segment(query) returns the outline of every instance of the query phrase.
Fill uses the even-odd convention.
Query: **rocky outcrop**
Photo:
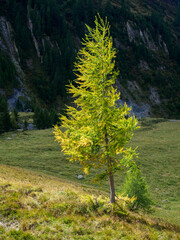
[[[153,51],[157,51],[159,47],[163,49],[166,54],[170,54],[169,53],[166,43],[163,40],[161,35],[158,36],[158,42],[159,46],[158,46],[155,43],[148,29],[144,30],[138,29],[137,24],[131,21],[127,21],[126,25],[128,36],[130,42],[134,42],[138,44],[142,42],[147,48],[148,49]]]
[[[16,68],[16,70],[18,74],[21,78],[24,78],[24,73],[20,66],[20,61],[17,48],[14,39],[13,41],[13,36],[11,24],[7,21],[5,17],[1,16],[0,19],[0,49],[6,52],[10,57]]]
[[[156,89],[152,87],[150,87],[149,101],[150,100],[153,106],[154,105],[159,105],[161,103],[160,100],[160,99],[157,89]]]
[[[26,106],[26,102],[30,101],[30,97],[28,97],[25,93],[24,89],[22,88],[18,88],[20,89],[15,88],[12,95],[8,97],[7,101],[8,105],[8,109],[10,112],[16,107],[18,100],[20,105],[21,105],[21,109],[18,110],[22,111],[26,111],[27,110],[25,104]]]
[[[147,48],[153,51],[157,51],[158,49],[158,48],[154,42],[151,36],[148,32],[148,30],[142,32],[141,30],[142,34],[143,37],[141,37],[143,41]]]
[[[160,34],[158,37],[159,46],[164,49],[165,53],[169,55],[169,51],[168,51],[166,43],[162,40],[162,36]]]
[[[28,28],[30,31],[31,35],[37,55],[40,59],[41,63],[43,63],[43,57],[41,56],[40,49],[41,45],[40,47],[41,43],[44,50],[45,52],[45,41],[49,41],[48,42],[51,48],[54,48],[52,47],[56,46],[61,56],[61,52],[57,42],[52,42],[49,36],[45,36],[44,39],[43,37],[39,43],[38,42],[34,34],[33,29],[33,25],[32,21],[30,17],[30,10],[28,6],[27,7],[27,22]],[[33,69],[32,64],[28,64],[30,63],[28,61],[27,64],[29,68],[29,69]]]
[[[128,85],[127,88],[125,88],[117,81],[116,80],[116,85],[117,91],[119,91],[123,97],[118,100],[118,104],[124,105],[125,101],[130,108],[131,106],[131,114],[136,116],[136,117],[140,119],[145,117],[149,117],[151,115],[152,111],[152,106],[159,105],[161,104],[160,98],[158,93],[157,89],[151,86],[149,86],[149,94],[145,102],[143,99],[144,93],[139,85],[136,81],[128,81]]]
[[[11,112],[16,106],[17,101],[20,96],[24,96],[24,92],[23,94],[22,89],[17,89],[15,88],[13,93],[10,97],[9,95],[7,102],[8,102],[8,110]]]
[[[27,10],[28,14],[27,17],[28,23],[28,27],[31,33],[31,38],[32,36],[33,41],[37,54],[37,55],[41,60],[42,63],[42,58],[40,52],[38,44],[38,42],[35,37],[33,31],[33,26],[30,16],[30,11],[28,7],[27,6]]]
[[[13,62],[16,69],[18,75],[17,77],[19,81],[20,88],[19,89],[15,88],[13,91],[13,93],[10,97],[9,95],[7,100],[8,104],[8,108],[10,112],[11,111],[16,107],[17,102],[20,97],[22,97],[28,101],[29,101],[29,97],[26,96],[22,81],[25,77],[25,75],[20,65],[20,61],[17,47],[13,38],[13,31],[11,25],[6,19],[5,17],[1,16],[0,19],[0,49],[8,54]],[[3,94],[5,94],[5,92],[6,91],[2,90],[0,92],[1,96]],[[21,104],[24,108],[24,103],[21,99]]]
[[[47,41],[48,42],[50,47],[53,48],[55,47],[55,49],[56,47],[60,55],[62,55],[60,48],[57,42],[58,41],[53,41],[55,42],[51,41],[51,40],[49,36],[44,36],[46,37],[42,38],[42,44],[44,52],[45,50],[45,41]]]
[[[147,31],[143,31],[140,29],[138,29],[136,23],[132,22],[133,21],[128,21],[126,24],[127,31],[129,40],[131,42],[141,43],[139,41],[143,42],[147,48],[153,51],[156,51],[158,49],[151,36],[148,32],[148,29]]]
[[[143,60],[140,60],[138,67],[140,70],[149,70],[150,68],[147,62]]]
[[[122,105],[126,102],[129,107],[131,107],[131,115],[135,115],[136,117],[140,119],[145,117],[149,117],[151,112],[151,108],[149,104],[141,100],[142,91],[140,87],[135,81],[133,82],[128,81],[128,88],[126,89],[117,81],[116,80],[116,85],[117,91],[119,91],[123,97],[118,100],[117,104]],[[131,94],[129,92],[133,93],[133,96],[136,96],[137,100],[137,102],[133,99]],[[126,95],[126,99],[122,98]],[[127,99],[129,100],[126,100]]]
[[[138,35],[138,31],[136,29],[135,31],[136,24],[134,24],[130,21],[128,21],[126,25],[127,29],[128,37],[130,42],[136,41],[135,40],[136,36]]]

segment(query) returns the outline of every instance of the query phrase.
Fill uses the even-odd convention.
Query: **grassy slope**
[[[142,128],[136,133],[132,142],[132,146],[138,146],[139,158],[138,162],[141,164],[141,168],[143,173],[146,178],[149,185],[152,196],[156,203],[156,215],[165,217],[168,220],[180,224],[180,216],[176,216],[180,209],[178,206],[180,206],[180,122],[163,122],[156,124],[154,119],[154,124],[146,122]]]
[[[169,239],[178,240],[178,228],[174,226],[161,221],[158,219],[154,219],[138,214],[129,212],[121,207],[115,209],[113,214],[111,206],[108,204],[109,200],[99,195],[106,196],[106,193],[100,192],[91,188],[83,188],[79,184],[75,184],[53,177],[48,176],[17,168],[0,165],[0,239],[12,240],[16,239],[18,240],[67,239],[81,239],[92,240],[100,239],[113,240],[122,239],[127,240],[134,239]]]
[[[172,223],[180,224],[180,218],[177,214],[180,203],[178,184],[179,182],[179,150],[180,122],[164,122],[156,123],[156,121],[146,121],[141,129],[135,133],[135,135],[131,143],[134,146],[139,146],[139,158],[138,162],[141,164],[141,168],[149,184],[152,197],[156,202],[155,211],[154,215],[165,218],[167,220]],[[0,163],[8,165],[17,166],[35,171],[42,172],[75,182],[79,181],[75,175],[82,173],[78,164],[72,164],[68,162],[60,151],[58,144],[54,140],[51,128],[46,130],[42,130],[34,131],[6,133],[0,136]],[[89,185],[102,190],[107,191],[109,190],[108,181],[103,182],[101,185],[96,185],[91,182],[96,172],[97,171],[92,171],[90,175],[80,182],[85,186]],[[120,189],[122,178],[116,175],[116,186]],[[12,138],[12,140],[8,140],[8,136]]]

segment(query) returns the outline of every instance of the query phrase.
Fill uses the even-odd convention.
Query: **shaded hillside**
[[[78,50],[81,46],[81,40],[86,31],[85,23],[93,27],[94,17],[98,11],[102,17],[106,16],[111,25],[111,34],[114,40],[114,46],[118,49],[117,60],[117,66],[120,70],[120,74],[117,85],[122,94],[122,99],[132,105],[135,112],[142,111],[145,116],[150,115],[163,115],[169,117],[180,117],[180,111],[179,99],[180,79],[180,7],[177,8],[178,1],[163,0],[163,1],[120,0],[116,1],[72,0],[65,1],[61,0],[31,0],[27,1],[13,0],[1,0],[0,16],[0,89],[5,90],[5,94],[9,96],[13,94],[12,88],[17,87],[17,76],[22,80],[19,84],[20,94],[16,96],[16,102],[20,96],[20,100],[23,105],[24,92],[40,103],[56,107],[67,101],[67,95],[65,90],[65,86],[70,81],[74,79],[73,68],[73,64]],[[6,65],[6,69],[10,68],[12,70],[7,71],[8,76],[6,78],[2,69],[1,65]],[[13,64],[15,67],[9,67]]]

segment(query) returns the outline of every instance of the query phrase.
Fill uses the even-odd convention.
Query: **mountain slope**
[[[111,34],[114,40],[114,45],[118,51],[116,60],[117,66],[120,70],[120,75],[117,81],[117,85],[122,94],[123,101],[125,101],[133,107],[133,111],[139,116],[158,115],[169,117],[180,117],[180,101],[179,97],[180,81],[180,7],[178,8],[178,1],[172,0],[154,1],[131,0],[106,1],[80,0],[73,1],[51,0],[31,0],[27,1],[13,0],[1,0],[0,19],[0,45],[2,57],[0,59],[1,64],[11,65],[10,60],[16,68],[16,74],[12,67],[7,81],[2,70],[0,72],[1,79],[0,84],[0,88],[4,90],[5,94],[10,98],[14,97],[16,104],[18,97],[24,107],[23,101],[29,102],[21,98],[27,95],[40,104],[56,107],[68,101],[67,95],[65,89],[65,85],[75,77],[73,73],[73,64],[77,52],[81,45],[81,39],[86,32],[85,23],[93,27],[94,17],[98,11],[102,17],[106,16],[111,25]],[[15,95],[12,90],[17,84],[15,75],[21,79],[19,86],[19,93]]]

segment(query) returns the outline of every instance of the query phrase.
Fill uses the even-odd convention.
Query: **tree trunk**
[[[115,193],[114,180],[114,176],[113,176],[111,168],[112,168],[112,163],[111,159],[109,155],[107,155],[106,158],[107,158],[108,166],[109,177],[110,183],[110,203],[115,203]],[[105,141],[106,145],[105,146],[107,152],[108,150],[108,146],[109,142],[108,135],[106,129],[105,130]]]
[[[115,203],[115,192],[114,181],[114,177],[112,173],[110,171],[109,175],[110,185],[110,203]]]

